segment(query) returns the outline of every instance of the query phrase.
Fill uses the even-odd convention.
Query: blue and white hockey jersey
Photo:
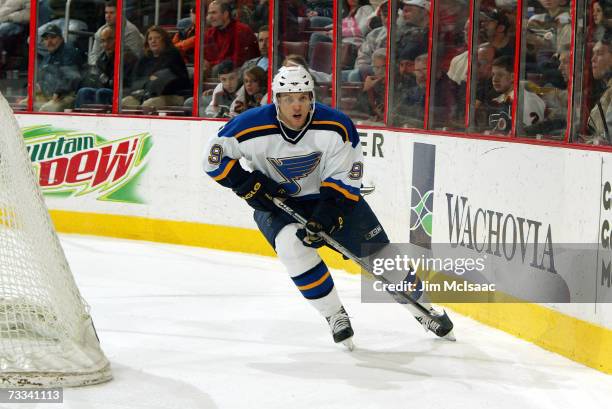
[[[297,132],[284,127],[285,133],[281,132],[275,105],[271,104],[249,110],[230,121],[209,141],[204,161],[204,169],[206,173],[223,186],[232,188],[243,182],[249,174],[240,165],[239,160],[244,158],[253,170],[258,170],[281,185],[296,200],[316,199],[320,196],[341,198],[350,202],[360,201],[360,189],[363,170],[363,155],[359,141],[359,136],[352,121],[344,114],[327,106],[317,103],[313,117],[305,132]]]

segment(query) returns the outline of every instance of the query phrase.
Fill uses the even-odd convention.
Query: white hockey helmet
[[[312,96],[313,106],[315,98],[314,87],[314,81],[310,73],[301,65],[296,65],[294,66],[280,67],[272,82],[272,89],[273,103],[278,106],[278,93],[285,93],[310,92]]]

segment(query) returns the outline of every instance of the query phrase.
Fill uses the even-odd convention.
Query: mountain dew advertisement
[[[37,125],[22,128],[27,150],[36,170],[40,186],[45,196],[66,197],[74,197],[94,194],[97,200],[130,203],[146,203],[139,195],[136,188],[147,165],[147,158],[152,146],[152,137],[148,132],[112,140],[108,140],[94,133],[60,128],[49,125]]]

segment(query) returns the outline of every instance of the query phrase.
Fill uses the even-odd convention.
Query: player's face
[[[238,72],[234,71],[226,74],[219,74],[219,78],[225,91],[231,93],[235,92],[238,87],[239,81],[239,76]]]
[[[604,79],[612,68],[612,54],[609,46],[605,45],[601,42],[597,42],[593,48],[592,65],[593,78],[598,79]]]
[[[492,66],[492,83],[493,87],[497,92],[501,93],[505,93],[510,91],[513,87],[513,73],[508,72],[505,68],[497,66]]]
[[[278,95],[278,99],[280,115],[280,119],[291,128],[296,129],[302,128],[306,123],[310,109],[311,103],[311,93],[307,92],[303,92],[299,93],[282,93]]]

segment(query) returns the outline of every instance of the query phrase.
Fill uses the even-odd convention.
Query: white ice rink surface
[[[164,244],[63,235],[61,240],[79,286],[90,305],[103,348],[112,364],[115,379],[104,385],[64,390],[64,404],[14,405],[18,408],[134,408],[311,409],[334,408],[350,409],[441,408],[507,408],[512,409],[609,408],[612,395],[612,376],[605,375],[451,312],[455,324],[456,344],[427,335],[405,309],[395,304],[360,304],[359,277],[335,270],[334,279],[354,326],[356,350],[351,353],[333,343],[325,321],[301,296],[276,259]]]

